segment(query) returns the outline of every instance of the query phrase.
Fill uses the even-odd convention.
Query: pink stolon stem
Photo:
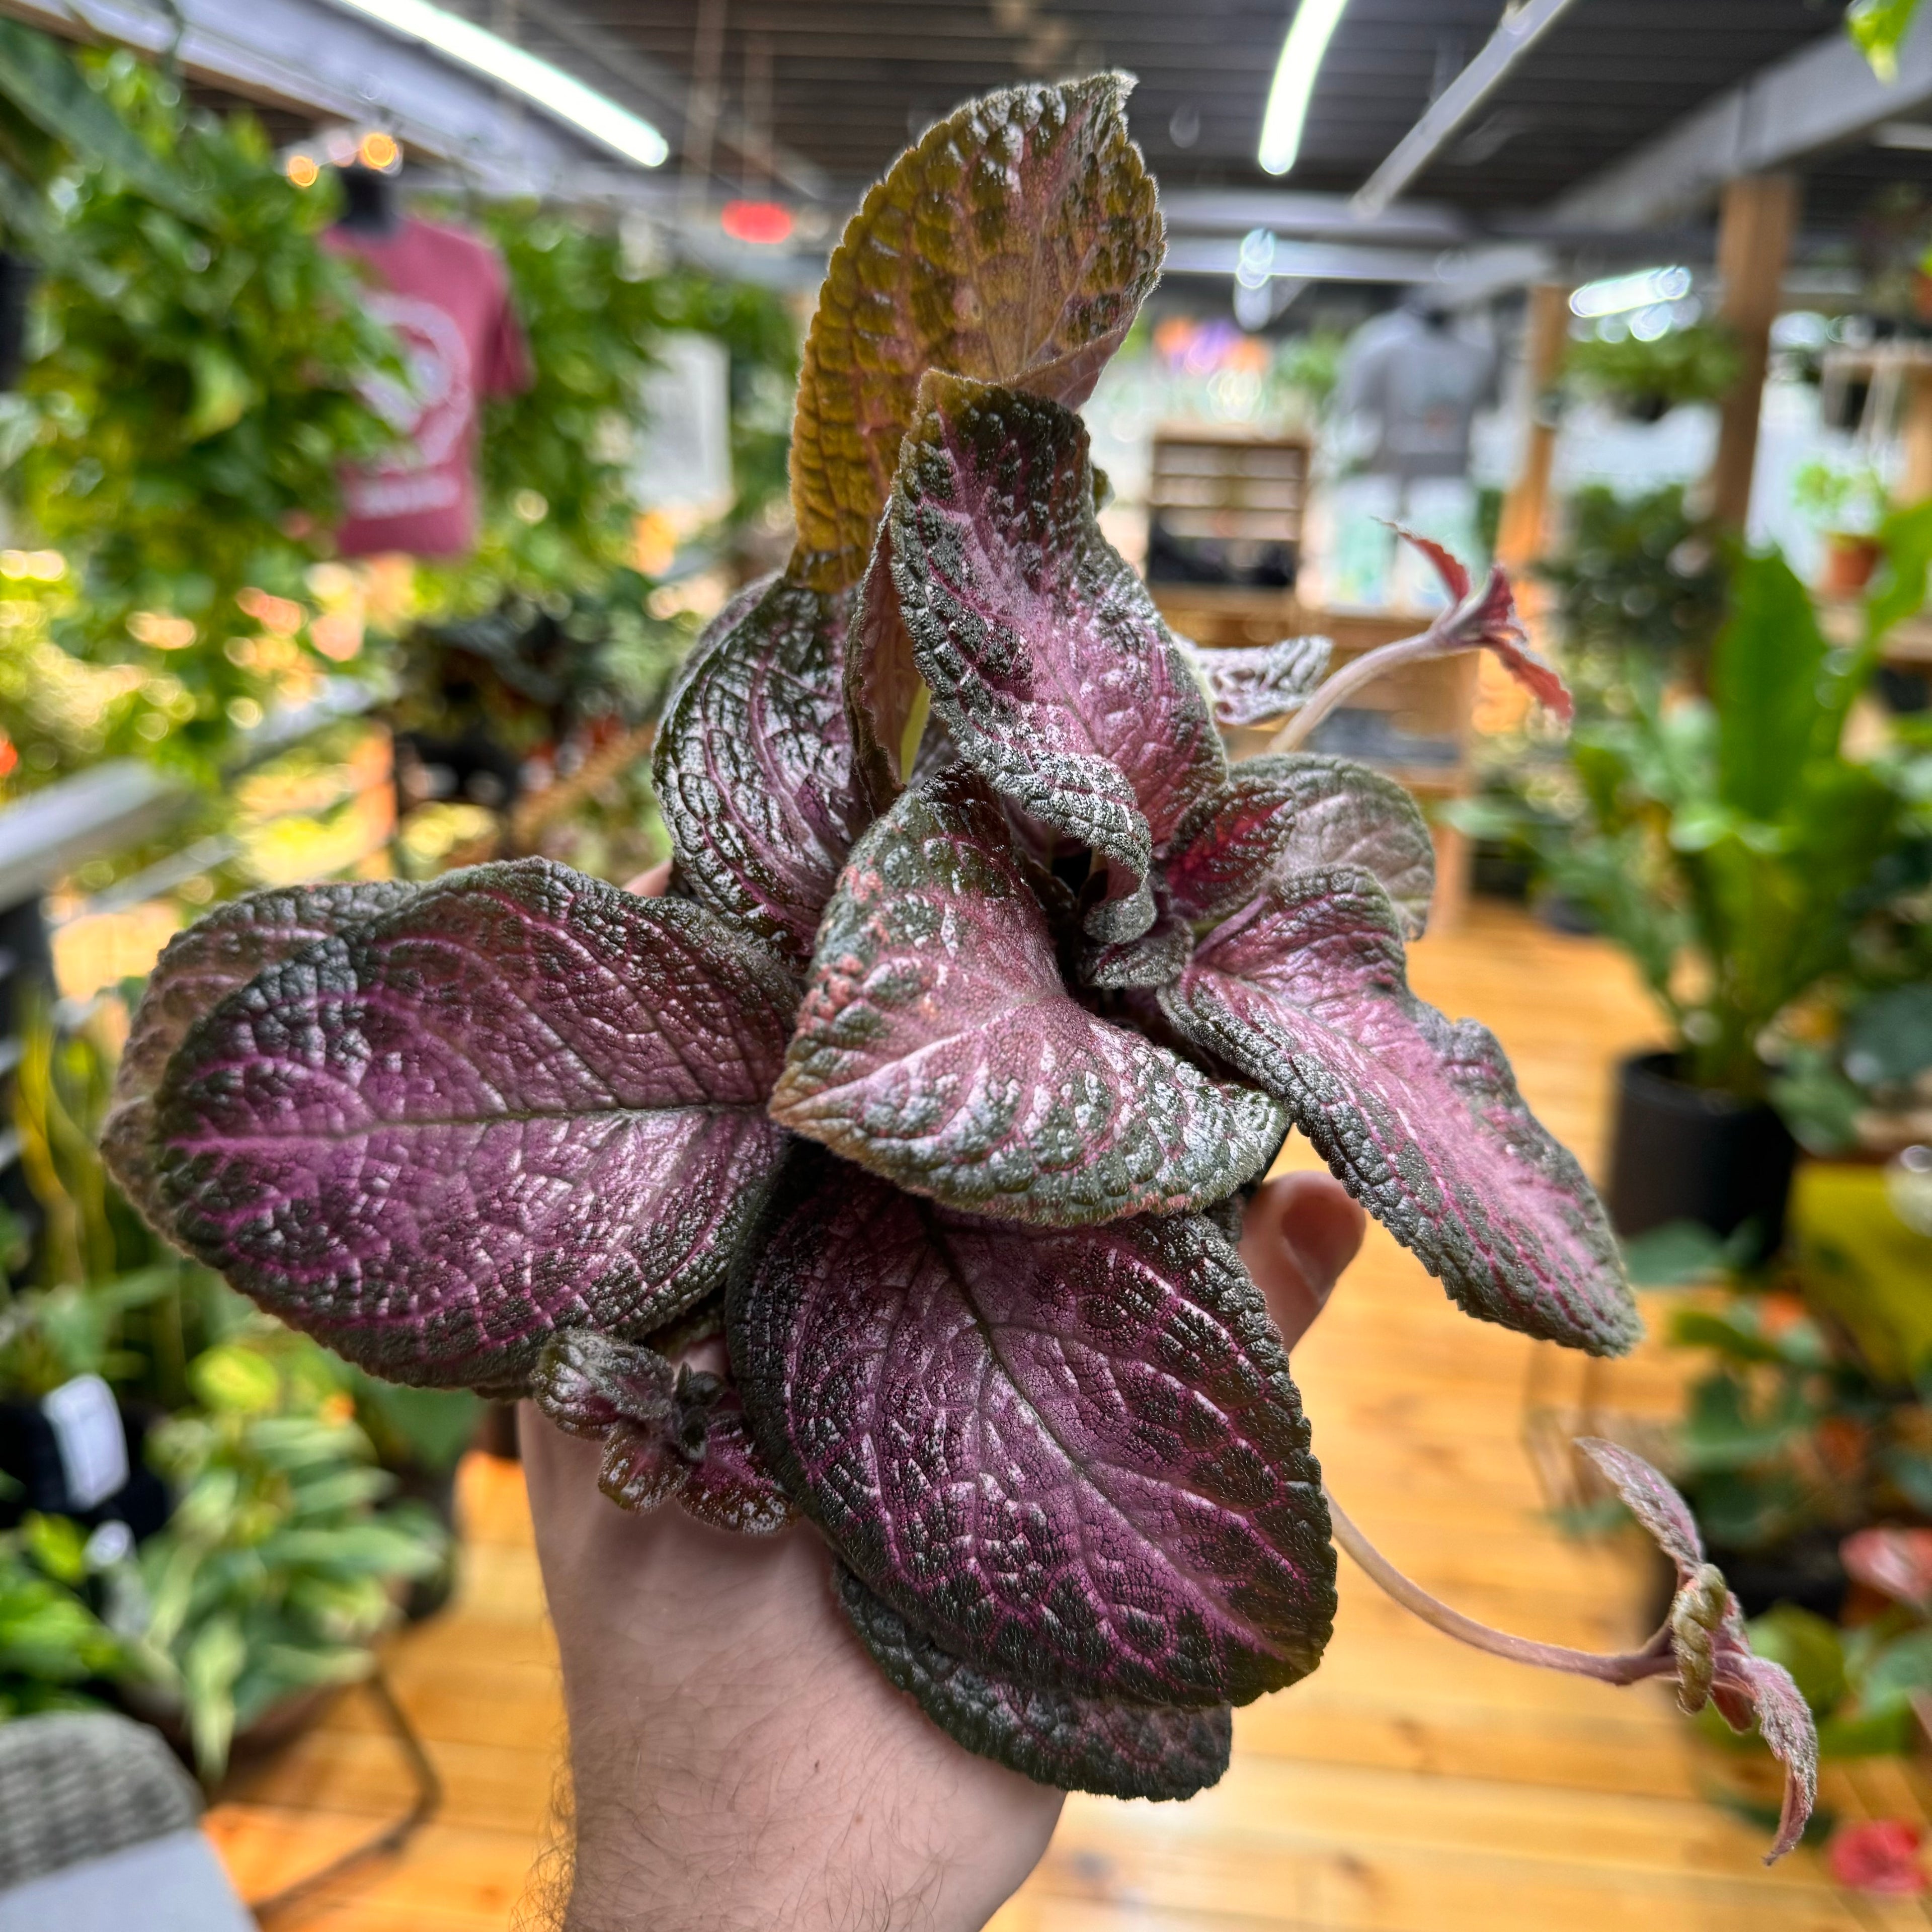
[[[1270,742],[1269,750],[1275,754],[1292,751],[1304,742],[1316,727],[1355,692],[1407,662],[1445,655],[1445,634],[1439,622],[1412,637],[1380,646],[1351,661],[1327,679],[1298,711],[1295,712]],[[1480,648],[1448,645],[1448,650]]]
[[[1528,1640],[1481,1624],[1438,1600],[1401,1573],[1371,1544],[1324,1488],[1335,1540],[1385,1593],[1422,1620],[1460,1642],[1508,1660],[1622,1685],[1676,1672],[1668,1627],[1661,1628],[1640,1650],[1622,1653],[1597,1653]]]

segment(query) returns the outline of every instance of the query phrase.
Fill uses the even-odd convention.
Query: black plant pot
[[[1768,1105],[1689,1085],[1676,1076],[1676,1057],[1666,1052],[1630,1058],[1622,1064],[1607,1199],[1618,1232],[1629,1238],[1678,1220],[1697,1222],[1724,1238],[1750,1222],[1758,1230],[1749,1259],[1760,1260],[1774,1252],[1780,1244],[1796,1148],[1781,1118]]]

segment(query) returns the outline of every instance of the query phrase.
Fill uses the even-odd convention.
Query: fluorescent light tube
[[[1297,160],[1310,102],[1318,74],[1348,0],[1300,0],[1286,36],[1267,103],[1258,152],[1259,166],[1273,176],[1288,173]]]
[[[622,157],[648,167],[656,167],[668,159],[669,146],[658,129],[554,66],[524,51],[504,38],[425,0],[337,0],[337,4],[368,17],[394,33],[414,39],[518,93]]]

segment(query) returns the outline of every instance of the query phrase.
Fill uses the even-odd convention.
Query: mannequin
[[[343,196],[343,211],[334,226],[337,230],[352,235],[386,240],[396,235],[402,223],[395,172],[382,172],[356,164],[337,170]]]

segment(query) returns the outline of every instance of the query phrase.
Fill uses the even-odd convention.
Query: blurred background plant
[[[1864,606],[1856,644],[1835,649],[1825,638],[1804,589],[1775,553],[1739,559],[1731,574],[1728,617],[1711,646],[1706,692],[1666,682],[1663,670],[1628,656],[1624,681],[1597,719],[1574,732],[1564,755],[1568,778],[1538,796],[1498,791],[1456,813],[1466,830],[1519,841],[1542,883],[1579,908],[1633,959],[1671,1029],[1678,1071],[1691,1084],[1750,1100],[1762,1096],[1774,1076],[1766,1054],[1774,1028],[1795,1004],[1852,968],[1890,862],[1912,838],[1923,778],[1917,760],[1852,756],[1846,748],[1846,722],[1871,677],[1885,633],[1922,600],[1932,549],[1932,506],[1888,518],[1882,531],[1887,572]]]
[[[86,86],[179,185],[169,201],[95,152],[69,159],[46,197],[53,230],[34,307],[29,358],[5,426],[13,445],[8,491],[26,541],[9,582],[6,627],[17,674],[0,698],[0,725],[19,747],[22,779],[49,777],[104,753],[136,752],[207,784],[272,708],[302,703],[360,644],[322,624],[305,574],[326,553],[342,464],[379,453],[392,434],[360,390],[377,373],[401,373],[393,337],[365,314],[356,270],[316,245],[334,203],[292,186],[254,118],[194,110],[172,77],[120,52],[76,57]],[[63,737],[58,710],[34,702],[34,686],[48,676],[67,687],[92,728]],[[109,674],[90,680],[62,666],[56,653]]]
[[[1592,334],[1573,343],[1564,358],[1560,381],[1570,394],[1610,402],[1640,420],[1655,420],[1671,408],[1687,404],[1716,401],[1733,386],[1742,368],[1737,345],[1720,324],[1696,322],[1648,338],[1629,331],[1617,335]]]

